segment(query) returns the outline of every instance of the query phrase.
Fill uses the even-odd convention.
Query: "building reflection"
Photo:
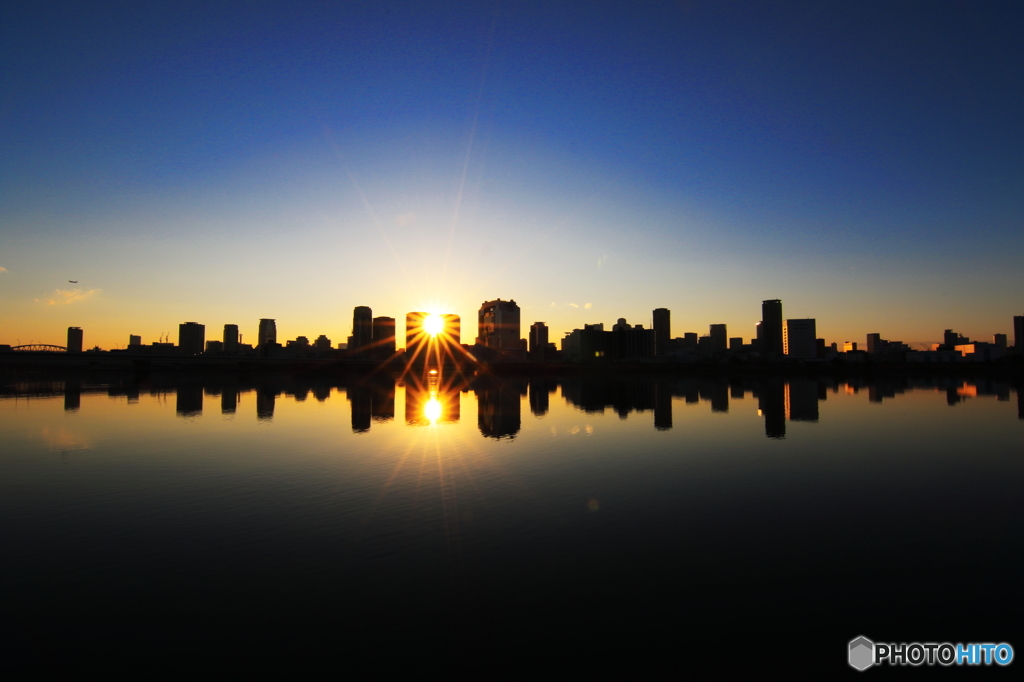
[[[373,422],[387,422],[393,420],[395,415],[395,389],[396,383],[394,377],[376,377],[371,384],[372,393],[371,414]]]
[[[503,380],[491,377],[481,377],[472,385],[478,400],[478,428],[484,437],[498,439],[513,439],[521,428],[521,396],[527,392],[526,381]]]
[[[464,383],[460,381],[448,382],[440,371],[434,371],[419,375],[407,374],[405,390],[405,416],[406,424],[412,426],[424,426],[440,423],[454,423],[459,421],[461,416],[461,389]]]
[[[535,416],[544,416],[550,410],[549,398],[551,391],[557,386],[557,382],[544,379],[532,379],[529,385],[529,400],[531,413]]]
[[[81,401],[81,382],[75,379],[68,379],[64,385],[64,411],[69,412],[75,412],[79,410]]]
[[[523,403],[536,418],[549,416],[562,403],[551,396],[560,394],[566,405],[584,412],[602,414],[610,410],[624,420],[634,413],[652,412],[654,429],[664,432],[673,428],[676,410],[700,406],[712,413],[727,413],[735,401],[754,397],[768,438],[787,438],[787,422],[816,423],[821,417],[818,404],[832,393],[850,399],[880,404],[913,391],[931,391],[951,406],[986,397],[1008,402],[1016,395],[1018,417],[1024,421],[1024,386],[1015,381],[988,376],[953,375],[872,377],[863,374],[789,377],[738,372],[730,376],[578,375],[528,377],[468,376],[449,368],[404,373],[406,425],[425,425],[460,421],[462,392],[476,392],[479,434],[494,439],[514,438],[523,429]],[[205,395],[219,400],[222,415],[235,415],[243,393],[255,392],[257,419],[272,420],[279,395],[296,402],[308,401],[310,393],[319,402],[327,401],[335,390],[344,391],[351,408],[352,431],[363,434],[374,424],[395,420],[397,376],[384,374],[301,377],[274,375],[252,378],[244,374],[222,379],[166,376],[148,373],[131,376],[73,376],[60,380],[19,380],[0,384],[0,396],[62,396],[65,412],[79,411],[84,393],[98,393],[136,403],[143,394],[165,400],[174,394],[176,415],[189,418],[202,414]]]
[[[234,387],[224,389],[221,395],[221,414],[233,414],[236,412],[238,399],[238,390]]]
[[[261,421],[271,421],[274,415],[277,393],[276,389],[269,386],[259,386],[256,391],[256,407],[257,419]]]
[[[664,382],[659,382],[655,387],[654,425],[657,430],[662,431],[670,430],[673,426],[672,415],[672,395],[671,386]]]
[[[359,381],[346,389],[347,397],[351,404],[352,424],[353,432],[358,433],[369,431],[372,422],[385,422],[393,419],[395,410],[395,381],[393,377],[375,376]]]
[[[363,385],[357,385],[347,389],[347,398],[351,406],[351,424],[353,433],[361,433],[369,431],[371,424],[372,402],[372,394],[369,388]]]
[[[765,433],[768,438],[781,439],[786,437],[786,383],[781,379],[770,378],[760,384],[758,388],[758,399],[759,411],[764,416]]]
[[[188,417],[201,415],[203,408],[203,389],[201,385],[193,386],[187,385],[178,387],[176,395],[176,412],[179,417]]]
[[[790,421],[818,422],[818,401],[819,397],[818,382],[813,379],[791,379],[786,385],[786,412]]]

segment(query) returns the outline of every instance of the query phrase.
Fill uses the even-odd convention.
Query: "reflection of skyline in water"
[[[74,612],[90,623],[97,613],[128,613],[137,622],[151,614],[221,614],[247,622],[313,622],[308,612],[335,621],[338,613],[381,614],[384,621],[421,603],[433,618],[436,602],[420,601],[424,591],[480,606],[469,614],[480,623],[497,613],[544,614],[570,594],[571,621],[594,604],[594,594],[617,600],[613,615],[631,623],[637,603],[665,604],[665,611],[729,618],[755,604],[790,618],[803,617],[811,603],[814,629],[831,612],[851,614],[866,598],[848,587],[873,577],[874,611],[889,619],[920,609],[949,585],[982,579],[1001,591],[1014,585],[1021,528],[1014,510],[1022,475],[1015,449],[1021,434],[1022,392],[1009,382],[951,379],[876,381],[806,377],[467,377],[456,381],[369,376],[224,378],[114,377],[106,382],[84,375],[76,380],[2,385],[8,518],[4,536],[19,589],[18,614]],[[885,610],[885,582],[910,583],[925,575],[927,597]],[[853,518],[856,526],[894,530],[872,534],[845,532]],[[353,607],[352,584],[366,597]],[[976,622],[973,604],[960,612]],[[665,622],[662,610],[648,620]]]
[[[458,423],[461,417],[461,390],[465,382],[459,376],[455,381],[435,371],[424,375],[408,374],[405,379],[405,423],[410,426],[428,426],[434,424]]]
[[[706,402],[711,413],[729,413],[732,401],[753,398],[768,438],[786,438],[788,422],[816,423],[820,420],[819,403],[828,399],[828,394],[864,395],[870,404],[894,400],[912,390],[941,392],[951,408],[974,398],[991,397],[1008,402],[1016,391],[1019,419],[1024,419],[1024,390],[1010,381],[990,378],[965,379],[957,377],[907,377],[861,378],[754,376],[613,377],[581,376],[506,377],[422,375],[406,375],[402,381],[387,375],[343,377],[328,381],[286,377],[228,381],[206,378],[182,381],[129,380],[122,377],[108,383],[72,378],[63,381],[13,382],[0,388],[0,397],[62,395],[66,412],[81,411],[82,394],[102,393],[136,403],[141,395],[174,395],[176,416],[196,419],[204,414],[204,397],[219,399],[221,415],[235,415],[243,396],[254,394],[256,419],[265,423],[273,420],[279,395],[301,404],[312,395],[318,403],[329,400],[333,392],[343,392],[350,407],[352,430],[357,433],[368,432],[374,423],[385,424],[395,419],[397,387],[404,387],[406,426],[457,423],[461,420],[461,393],[475,393],[479,434],[490,439],[514,439],[522,428],[523,401],[535,419],[550,413],[552,397],[560,392],[563,403],[588,414],[602,414],[611,409],[621,420],[636,414],[653,413],[652,427],[660,432],[673,429],[673,410]]]

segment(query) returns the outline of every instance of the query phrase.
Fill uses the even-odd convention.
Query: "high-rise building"
[[[972,342],[966,337],[965,337],[951,329],[944,330],[944,331],[943,339],[944,338],[943,343],[949,351],[959,345],[967,345]]]
[[[79,327],[69,327],[67,331],[67,341],[66,348],[68,353],[81,353],[83,346],[83,330]]]
[[[440,316],[443,321],[443,337],[447,345],[451,346],[452,344],[457,345],[461,344],[461,320],[460,316],[453,314],[442,314]]]
[[[711,340],[712,348],[715,352],[724,352],[727,348],[728,341],[726,324],[711,324],[709,334]]]
[[[816,320],[812,318],[806,319],[793,319],[785,321],[784,330],[784,351],[787,357],[798,359],[813,359],[817,358],[816,325]]]
[[[781,355],[784,351],[784,339],[782,307],[781,300],[776,299],[762,301],[761,340],[761,352],[766,355],[773,356]]]
[[[129,335],[129,346],[134,346],[136,347],[141,346],[141,335]]]
[[[352,334],[349,346],[349,351],[358,351],[367,347],[372,343],[373,336],[372,332],[373,320],[371,307],[366,306],[358,306],[354,308]]]
[[[529,353],[532,360],[539,362],[543,362],[546,358],[546,351],[548,343],[548,326],[543,322],[536,322],[530,326],[529,347]]]
[[[514,300],[505,301],[497,300],[484,302],[479,309],[477,344],[500,350],[508,350],[521,348],[520,337],[520,309]]]
[[[261,319],[259,323],[258,340],[258,349],[267,345],[276,343],[276,323],[274,319]]]
[[[185,355],[198,355],[203,352],[205,345],[205,326],[201,324],[193,322],[186,322],[179,325],[179,334],[178,341],[179,353]]]
[[[881,350],[880,346],[881,338],[879,333],[868,333],[866,340],[866,348],[868,353],[875,353]]]
[[[223,331],[223,339],[222,339],[224,351],[228,353],[236,353],[239,349],[239,332],[237,324],[225,324]]]
[[[669,351],[671,335],[670,310],[663,308],[658,308],[653,311],[653,326],[655,338],[655,354],[659,356],[666,355]]]
[[[1007,348],[1007,334],[996,333],[993,337],[993,345],[1003,349]]]
[[[1020,350],[1024,350],[1024,315],[1020,316],[1014,316],[1013,320],[1014,332],[1014,347]]]
[[[396,353],[396,339],[395,332],[396,322],[395,318],[380,316],[372,319],[372,344],[374,348],[374,353],[384,361],[390,358]]]

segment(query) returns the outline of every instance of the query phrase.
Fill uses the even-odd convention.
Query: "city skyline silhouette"
[[[69,325],[87,329],[93,344],[113,349],[128,332],[154,340],[186,320],[209,324],[280,319],[282,339],[321,332],[332,339],[348,336],[348,312],[363,303],[394,317],[416,310],[460,313],[468,338],[478,333],[470,316],[481,301],[514,296],[526,321],[545,320],[554,340],[582,324],[625,319],[648,326],[653,308],[669,308],[682,329],[701,330],[713,322],[745,330],[763,299],[786,300],[789,318],[818,320],[818,336],[843,342],[873,331],[909,343],[941,341],[936,334],[950,327],[974,339],[1007,332],[1005,319],[1021,312],[1024,209],[1017,181],[1023,161],[1021,7],[1004,3],[819,7],[667,3],[634,8],[454,3],[432,9],[405,2],[285,7],[229,2],[193,11],[160,4],[130,13],[103,2],[55,13],[26,5],[0,28],[4,74],[4,153],[0,155],[0,343],[57,343]]]

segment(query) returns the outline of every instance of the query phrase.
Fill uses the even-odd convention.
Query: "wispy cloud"
[[[584,309],[588,309],[592,308],[592,303],[589,302],[584,305]]]
[[[1,266],[0,267],[0,273],[7,273],[8,271],[7,269]]]
[[[91,299],[101,293],[102,289],[92,289],[88,290],[76,289],[56,289],[52,295],[45,299],[35,299],[36,302],[43,302],[47,305],[63,305],[77,303]]]
[[[579,308],[579,305],[575,303],[571,303],[571,301],[568,305],[575,308]]]

